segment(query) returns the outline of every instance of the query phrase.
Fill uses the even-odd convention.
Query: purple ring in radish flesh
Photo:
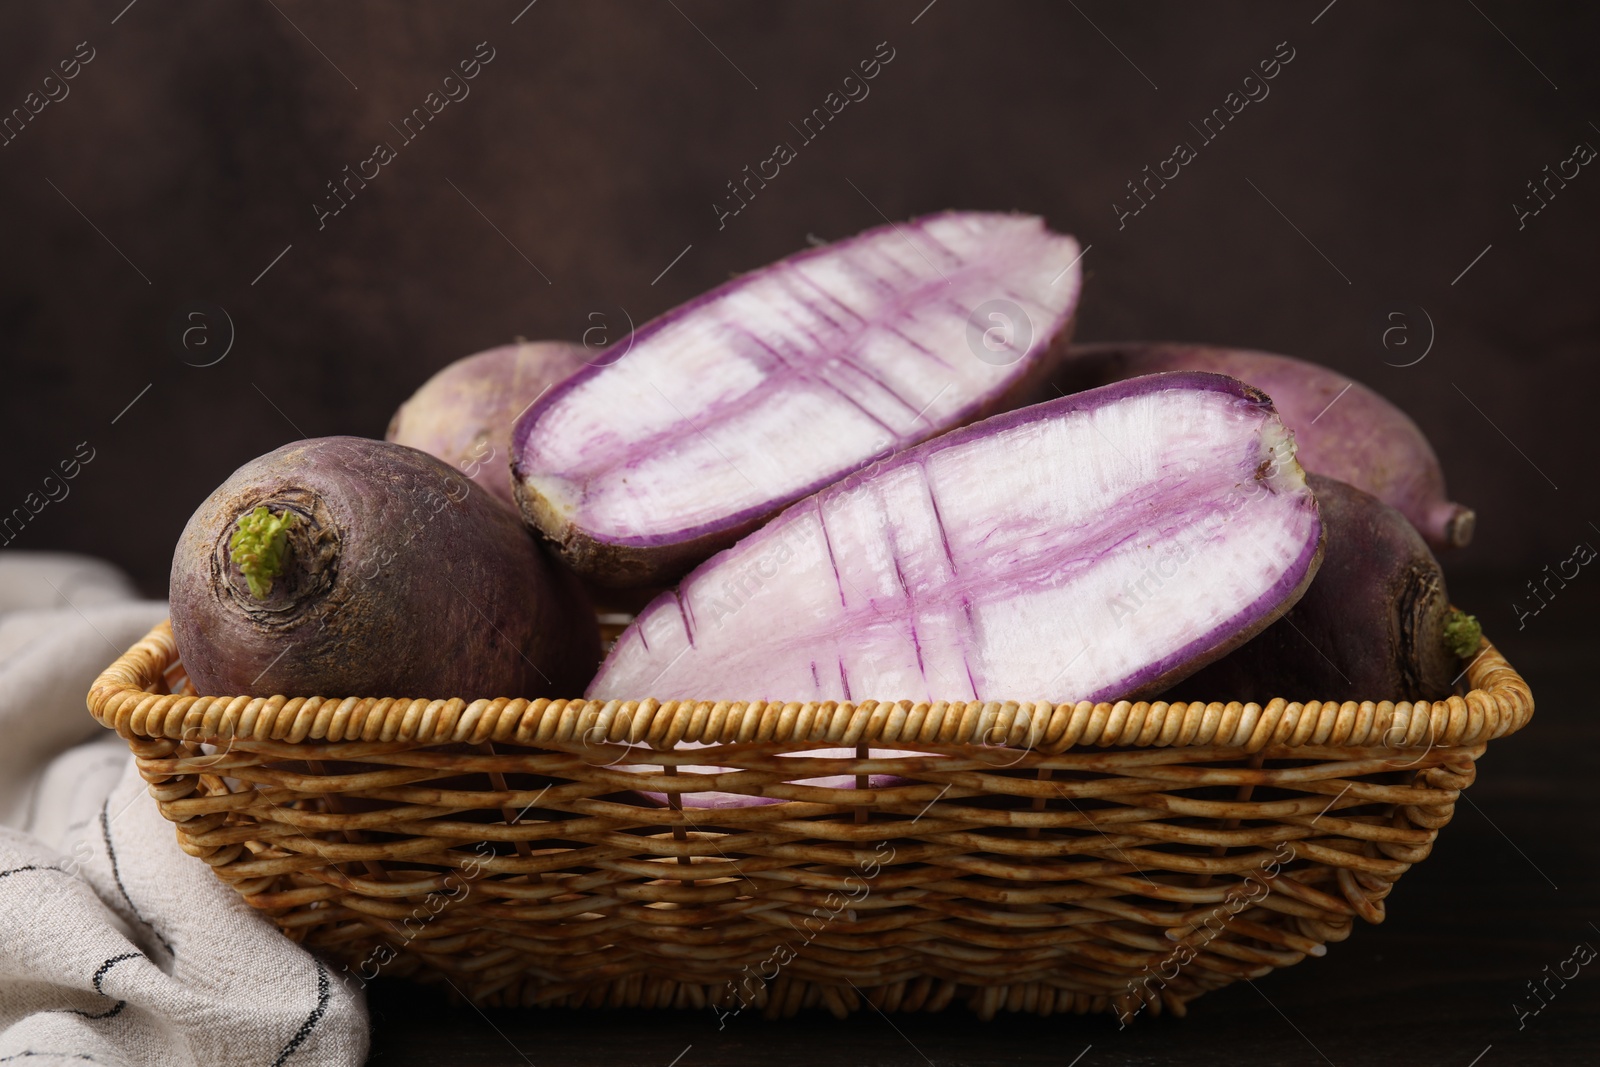
[[[1322,526],[1317,505],[1293,456],[1293,441],[1263,394],[1231,377],[1179,372],[1134,380],[1000,415],[912,448],[792,506],[765,527],[714,557],[645,609],[618,640],[588,692],[593,699],[828,701],[1112,700],[1154,693],[1223,655],[1276,620],[1306,590],[1322,559]],[[774,800],[706,787],[686,775],[726,773],[729,767],[682,767],[675,783],[686,807],[732,807]],[[790,783],[849,789],[854,778],[829,776]],[[928,755],[874,748],[872,758]],[[852,752],[825,748],[795,755],[838,757]]]
[[[1164,695],[1167,700],[1236,700],[1266,703],[1278,695],[1338,701],[1446,699],[1463,673],[1463,661],[1478,653],[1482,632],[1474,618],[1452,608],[1441,568],[1416,530],[1400,513],[1369,494],[1334,479],[1314,474],[1309,477],[1326,529],[1327,551],[1314,583],[1282,619],[1227,656],[1206,667]]]
[[[1156,692],[1225,654],[1275,620],[1299,598],[1321,563],[1322,524],[1289,435],[1263,393],[1221,374],[1179,373],[1145,377],[1003,414],[909,449],[793,505],[765,527],[714,557],[646,608],[619,638],[588,691],[590,698],[801,701],[1115,700]]]
[[[1178,370],[1212,371],[1239,378],[1268,394],[1285,422],[1296,434],[1300,462],[1306,470],[1345,482],[1400,510],[1435,550],[1467,546],[1474,532],[1475,512],[1447,498],[1442,468],[1433,449],[1414,420],[1374,391],[1328,368],[1293,358],[1264,352],[1205,345],[1166,343],[1108,343],[1073,346],[1050,387],[1036,395],[1043,399],[1141,375]]]
[[[567,562],[585,576],[613,586],[669,582],[796,501],[881,457],[1012,405],[1036,388],[1065,350],[1081,284],[1078,244],[1031,215],[953,212],[878,228],[746,274],[638,329],[627,353],[614,363],[582,371],[554,389],[516,423],[512,440],[515,491],[526,521],[549,538]]]

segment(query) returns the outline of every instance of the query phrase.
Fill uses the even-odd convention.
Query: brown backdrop
[[[1412,412],[1445,457],[1454,496],[1480,509],[1479,541],[1453,567],[1534,572],[1600,533],[1591,467],[1600,167],[1586,167],[1520,223],[1514,204],[1582,141],[1600,147],[1592,56],[1600,10],[1479,3],[1140,4],[938,3],[764,5],[708,3],[311,4],[98,0],[0,9],[0,109],[47,103],[0,148],[0,342],[6,448],[0,507],[9,512],[85,442],[93,457],[13,543],[104,554],[160,594],[176,533],[200,498],[243,461],[299,435],[381,434],[391,411],[425,376],[455,357],[519,336],[578,338],[589,325],[641,322],[739,271],[881,222],[950,206],[1033,210],[1092,247],[1078,337],[1205,339],[1311,356],[1365,381]],[[893,51],[875,78],[808,144],[792,129],[864,60]],[[781,142],[798,154],[738,215],[718,220],[727,185]],[[493,57],[409,143],[394,129],[465,58]],[[1273,54],[1292,57],[1210,143],[1193,128]],[[1197,154],[1139,213],[1118,219],[1129,183],[1186,141]],[[396,153],[338,214],[319,220],[315,205],[382,140]],[[77,77],[45,83],[65,59]],[[179,345],[173,323],[201,328]]]

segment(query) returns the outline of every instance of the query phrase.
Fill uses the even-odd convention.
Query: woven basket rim
[[[1475,745],[1513,733],[1531,720],[1534,705],[1529,685],[1486,638],[1464,672],[1471,691],[1436,701],[1350,701],[1188,702],[886,702],[634,701],[537,698],[447,699],[207,696],[168,694],[162,680],[180,659],[169,620],[158,624],[95,679],[86,701],[94,719],[126,738],[216,743],[231,741],[481,743],[492,741],[534,746],[621,743],[671,749],[682,743],[758,743],[801,747],[886,746],[936,748],[976,745],[1058,753],[1073,747],[1235,747],[1247,752],[1298,746],[1406,747]]]

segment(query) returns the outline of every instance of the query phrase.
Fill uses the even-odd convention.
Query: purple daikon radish
[[[1419,427],[1404,412],[1371,389],[1328,368],[1293,358],[1264,352],[1205,345],[1166,343],[1112,343],[1074,346],[1050,388],[1038,394],[1041,399],[1143,375],[1178,370],[1210,371],[1234,376],[1268,393],[1286,424],[1295,432],[1300,461],[1306,470],[1342,481],[1376,497],[1403,514],[1435,550],[1468,545],[1475,527],[1475,512],[1447,497],[1440,461]]]
[[[1265,394],[1232,378],[1208,373],[1172,373],[1135,379],[996,416],[897,454],[792,506],[769,524],[694,570],[677,589],[654,600],[621,635],[588,691],[593,699],[824,701],[1116,700],[1157,692],[1223,655],[1278,619],[1303,593],[1322,559],[1322,523],[1289,434]]]
[[[189,677],[200,694],[269,696],[524,697],[569,695],[598,658],[599,636],[588,604],[509,510],[446,463],[413,447],[354,437],[329,437],[289,443],[240,467],[191,515],[174,553],[170,586],[172,628]]]
[[[1442,569],[1416,530],[1400,513],[1369,494],[1314,473],[1309,477],[1326,530],[1326,556],[1315,581],[1286,616],[1248,643],[1185,680],[1163,699],[1228,699],[1266,703],[1276,695],[1327,700],[1442,700],[1450,695],[1466,660],[1478,652],[1482,631],[1474,618],[1452,608]]]
[[[494,496],[514,508],[509,457],[512,425],[518,416],[556,384],[584,367],[596,353],[583,345],[556,341],[532,342],[517,341],[456,360],[429,378],[393,415],[385,439],[424,451],[459,469]]]
[[[620,637],[588,693],[595,699],[928,700],[1095,700],[1148,695],[1220,657],[1276,620],[1307,588],[1322,558],[1320,513],[1294,456],[1292,439],[1262,393],[1223,375],[1184,372],[1126,382],[992,418],[894,456],[806,500],[688,575],[678,591],[658,597]],[[684,806],[717,808],[773,802],[768,798],[706,789],[681,794]],[[851,788],[855,778],[839,775],[795,780],[812,786]],[[854,750],[821,748],[796,756],[845,758]],[[730,767],[684,766],[680,774],[726,773]],[[874,748],[875,759],[927,755]],[[894,775],[873,775],[873,785],[893,784]]]
[[[549,537],[565,560],[583,575],[612,586],[670,582],[784,508],[878,458],[1009,406],[1033,391],[1064,352],[1081,284],[1078,244],[1028,215],[952,212],[875,229],[744,275],[640,328],[617,361],[581,372],[554,389],[517,421],[512,438],[514,487],[526,521]]]

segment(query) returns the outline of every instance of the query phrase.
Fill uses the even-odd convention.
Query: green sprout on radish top
[[[297,515],[286,509],[275,516],[264,506],[258,506],[254,511],[240,518],[229,542],[230,558],[246,577],[251,594],[255,599],[265,599],[271,592],[273,578],[280,574],[287,548],[287,533],[296,525]]]
[[[1481,627],[1475,617],[1458,610],[1452,613],[1444,628],[1444,635],[1447,646],[1452,653],[1459,658],[1465,658],[1477,652],[1482,638]]]

